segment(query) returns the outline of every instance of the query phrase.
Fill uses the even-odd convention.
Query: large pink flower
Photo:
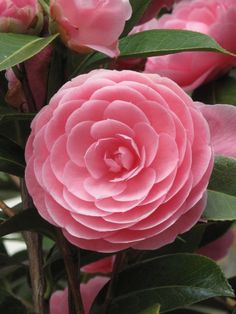
[[[0,32],[25,33],[37,34],[41,31],[43,24],[43,13],[39,5],[37,0],[6,0],[4,1],[0,1]]]
[[[69,2],[65,0],[51,0],[51,14],[53,18],[57,23],[61,37],[65,44],[71,49],[79,52],[88,51],[88,48],[100,51],[112,57],[119,55],[118,44],[118,39],[123,30],[126,21],[131,17],[132,9],[129,0],[70,0]]]
[[[90,280],[85,284],[84,283],[80,285],[81,293],[82,300],[84,308],[84,312],[85,314],[89,314],[89,311],[94,300],[99,292],[108,281],[109,279],[108,277],[104,277],[98,276],[96,277],[95,277]],[[52,295],[50,299],[50,314],[69,314],[68,303],[68,289],[66,288],[65,290],[61,290],[55,291]]]
[[[183,0],[175,6],[172,14],[163,15],[156,24],[156,28],[167,29],[182,29],[200,32],[211,36],[224,48],[235,53],[236,51],[236,43],[234,39],[236,28],[236,11],[235,0],[193,0]],[[164,76],[171,78],[181,86],[187,90],[191,90],[197,87],[205,81],[212,79],[229,68],[236,64],[236,58],[228,55],[219,54],[211,52],[187,52],[163,56],[148,58],[145,71],[152,73],[158,73]],[[153,28],[153,22],[150,27]]]
[[[39,212],[45,219],[62,229],[66,238],[71,242],[83,248],[104,252],[112,252],[131,247],[138,249],[154,249],[173,241],[177,235],[190,229],[198,220],[204,208],[205,202],[204,194],[212,169],[212,152],[208,125],[198,108],[186,94],[171,80],[151,74],[145,74],[129,71],[120,71],[99,70],[77,77],[63,86],[50,102],[35,118],[32,124],[32,132],[27,143],[26,152],[26,181],[28,189]]]

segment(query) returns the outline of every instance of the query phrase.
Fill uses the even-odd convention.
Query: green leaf
[[[31,113],[20,113],[16,112],[14,113],[0,113],[0,124],[3,123],[10,121],[32,121],[33,117],[34,119],[35,114]]]
[[[141,0],[130,0],[130,3],[132,7],[132,15],[130,19],[126,22],[124,30],[122,34],[121,33],[121,37],[127,36],[129,33],[133,28],[139,21],[149,6],[151,4],[152,0],[142,0],[142,2],[139,1]]]
[[[204,103],[211,104],[229,104],[236,105],[236,78],[232,76],[224,76],[224,77],[206,84],[205,84],[194,91],[192,98],[195,100],[200,101]]]
[[[0,71],[1,71],[16,65],[30,58],[39,52],[54,40],[58,35],[58,34],[43,38],[35,36],[26,35],[20,34],[4,33],[0,33],[0,48],[1,46],[0,54]]]
[[[12,141],[6,138],[0,134],[0,171],[7,172],[7,173],[22,177],[24,176],[25,161],[24,160],[24,152],[22,148],[18,145]]]
[[[4,222],[0,224],[0,237],[7,235],[11,233],[19,232],[23,231],[32,230],[48,235],[50,237],[54,238],[55,236],[55,228],[50,224],[43,219],[41,217],[34,208],[30,208],[22,211]]]
[[[207,205],[205,210],[203,214],[203,217],[209,220],[215,221],[232,220],[236,220],[236,197],[216,191],[208,190],[208,196]]]
[[[120,48],[121,52],[120,57],[124,58],[131,57],[133,58],[142,57],[156,56],[166,54],[171,54],[179,52],[190,51],[208,51],[224,53],[234,55],[227,51],[218,44],[215,40],[208,36],[204,34],[196,32],[184,30],[170,30],[160,29],[158,30],[151,30],[138,33],[121,39],[120,42]]]
[[[140,314],[159,314],[160,312],[160,306],[161,305],[157,304],[155,305],[154,305],[147,309],[143,311],[137,313]]]
[[[196,51],[210,51],[234,55],[223,48],[212,38],[204,34],[196,32],[184,30],[173,30],[159,29],[157,30],[150,30],[138,33],[130,36],[124,37],[120,40],[120,54],[119,58],[135,58],[155,56],[177,53],[177,52]],[[82,63],[75,71],[74,75],[87,72],[90,70],[95,68],[99,65],[113,61],[103,54],[97,53],[92,55],[87,61]]]
[[[221,156],[216,156],[215,158],[214,167],[208,187],[210,190],[217,191],[227,194],[232,195],[236,197],[236,159],[232,158],[229,158]]]
[[[0,289],[0,313],[13,314],[26,314],[28,313],[26,309],[21,302],[6,291],[2,289]]]
[[[163,256],[154,259],[143,261],[142,263],[129,267],[120,273],[108,312],[110,314],[135,314],[140,311],[144,311],[156,304],[160,304],[162,314],[178,308],[184,307],[203,300],[217,296],[234,296],[233,292],[219,267],[211,260],[203,256],[188,254],[176,254]],[[91,314],[100,313],[101,307],[104,301],[108,283],[99,294],[94,303]]]

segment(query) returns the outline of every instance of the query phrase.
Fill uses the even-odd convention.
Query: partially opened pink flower
[[[4,1],[0,1],[0,32],[25,33],[33,34],[37,34],[41,31],[43,24],[43,13],[41,8],[37,0],[6,0]]]
[[[112,57],[119,55],[118,44],[118,39],[124,28],[125,22],[131,17],[132,9],[129,0],[73,0],[69,1],[61,0],[51,0],[51,14],[53,18],[57,23],[61,37],[65,44],[71,49],[80,52],[84,52],[93,49],[104,53]]]
[[[164,29],[178,29],[189,30],[203,33],[211,36],[224,48],[232,52],[236,53],[236,41],[234,40],[236,28],[236,11],[235,0],[183,0],[175,6],[172,13],[163,15],[158,21],[155,28]],[[197,87],[203,83],[212,79],[218,75],[225,72],[231,67],[236,65],[236,58],[229,55],[220,54],[211,52],[186,52],[156,57],[150,57],[147,61],[145,71],[151,73],[158,73],[164,76],[171,78],[181,86],[187,90],[191,90]]]
[[[110,278],[106,277],[97,276],[88,281],[86,284],[81,284],[80,286],[81,292],[81,296],[84,308],[84,314],[89,314],[89,311],[94,300],[99,292],[108,281],[109,279]],[[57,291],[53,293],[50,299],[50,314],[69,314],[68,303],[68,289],[66,288],[65,290]]]
[[[29,192],[40,214],[47,220],[62,229],[65,236],[70,242],[82,248],[104,252],[113,252],[132,247],[138,249],[155,249],[173,241],[177,235],[190,229],[198,220],[204,210],[205,202],[204,195],[212,169],[213,156],[208,125],[199,108],[184,91],[168,78],[162,78],[157,75],[125,71],[98,70],[77,77],[63,86],[51,100],[49,105],[43,108],[33,121],[31,134],[26,147],[26,181]]]

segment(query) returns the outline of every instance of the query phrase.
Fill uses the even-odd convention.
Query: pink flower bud
[[[41,8],[37,0],[8,0],[0,2],[0,32],[23,33],[33,34],[37,34],[41,31],[43,24],[43,13]]]
[[[59,32],[64,43],[71,49],[80,52],[87,52],[93,49],[104,53],[112,57],[119,55],[118,44],[118,39],[124,28],[125,22],[130,18],[132,11],[131,6],[128,0],[73,0],[69,1],[61,0],[51,0],[51,13],[52,17],[57,23]]]

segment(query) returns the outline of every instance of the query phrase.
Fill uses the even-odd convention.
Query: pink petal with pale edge
[[[236,107],[231,105],[225,105],[221,104],[213,105],[203,105],[199,106],[199,107],[204,117],[207,121],[210,129],[211,141],[213,148],[215,154],[230,157],[236,158],[236,147],[235,143],[236,125]]]

